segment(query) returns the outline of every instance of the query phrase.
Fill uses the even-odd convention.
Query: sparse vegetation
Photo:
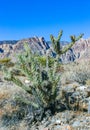
[[[59,73],[60,66],[59,59],[60,55],[65,53],[73,46],[76,41],[80,39],[83,35],[81,34],[79,37],[71,36],[71,42],[68,46],[63,49],[60,48],[60,41],[62,34],[62,30],[59,34],[57,39],[53,38],[55,37],[51,35],[51,42],[52,40],[54,50],[57,54],[56,58],[50,57],[47,52],[45,56],[46,57],[43,57],[37,54],[33,54],[30,49],[27,43],[26,42],[24,46],[25,50],[22,54],[18,55],[18,59],[16,65],[15,64],[14,69],[16,68],[17,71],[27,79],[28,83],[22,82],[22,79],[21,81],[18,75],[17,77],[15,73],[13,73],[13,70],[7,70],[7,68],[5,67],[3,68],[5,72],[6,76],[5,77],[6,80],[11,81],[23,89],[31,96],[31,100],[28,100],[25,98],[19,96],[15,99],[20,102],[30,106],[33,114],[33,117],[29,120],[31,124],[34,121],[40,120],[44,119],[42,118],[48,114],[45,113],[48,113],[50,115],[54,114],[58,109],[57,103],[58,105],[58,103],[62,104],[58,98],[58,94],[60,93],[59,88],[60,83],[61,73]],[[19,116],[23,116],[22,119],[24,116],[24,114]],[[60,107],[59,108],[60,110]]]
[[[87,62],[73,63],[69,65],[69,64],[62,66],[64,67],[64,71],[65,71],[62,76],[62,83],[64,84],[72,82],[77,82],[81,84],[85,84],[87,82],[88,84],[89,81],[86,81],[90,79],[90,70],[87,68],[90,68],[90,63],[86,61]]]

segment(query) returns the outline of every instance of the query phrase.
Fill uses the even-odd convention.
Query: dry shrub
[[[10,95],[8,91],[4,90],[0,91],[0,100],[7,99],[11,96]]]
[[[9,103],[8,103],[3,107],[6,112],[7,113],[12,114],[12,113],[17,111],[18,110],[18,106],[13,106]]]
[[[83,61],[82,62],[76,63],[72,63],[64,65],[64,70],[65,70],[61,78],[61,83],[64,84],[73,82],[77,82],[81,84],[85,84],[86,82],[86,80],[90,79],[90,62],[88,61],[89,62]]]
[[[90,79],[87,79],[86,81],[86,85],[90,86]]]
[[[1,109],[0,110],[0,119],[5,113],[5,111]]]

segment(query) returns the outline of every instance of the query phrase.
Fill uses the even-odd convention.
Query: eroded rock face
[[[76,54],[75,56],[74,52],[72,48],[67,52],[65,53],[67,54],[63,54],[61,57],[61,62],[65,63],[70,62],[71,62],[75,61],[76,57]]]
[[[50,48],[48,44],[45,40],[44,37],[39,38],[37,37],[33,37],[31,38],[25,39],[18,41],[14,44],[10,44],[12,43],[8,44],[6,42],[1,44],[0,45],[0,57],[2,58],[10,56],[13,56],[13,54],[21,52],[24,50],[24,46],[23,48],[24,43],[28,43],[30,47],[32,52],[35,53],[37,52],[38,53],[42,55],[45,54],[46,50]]]
[[[76,43],[73,47],[72,49],[73,49],[75,54],[77,58],[82,59],[89,59],[90,57],[90,38],[86,39],[81,39],[77,42]],[[79,58],[78,56],[79,54]]]
[[[62,55],[61,57],[61,61],[65,63],[70,62],[72,62],[78,60],[78,61],[81,60],[86,59],[84,60],[89,60],[90,58],[90,38],[88,39],[82,39],[84,38],[81,39],[75,43],[75,44],[67,53]]]
[[[30,47],[32,52],[35,53],[36,53],[36,52],[40,54],[44,54],[44,50],[45,52],[48,48],[49,50],[49,45],[48,45],[43,37],[42,38],[34,37],[32,38],[27,38],[29,39],[20,40],[19,43],[18,41],[16,45],[14,45],[14,50],[15,52],[20,51],[24,50],[23,49],[23,45],[24,43],[28,43]]]
[[[23,45],[26,41],[28,43],[33,53],[37,53],[36,52],[41,55],[47,54],[46,53],[46,52],[50,47],[52,51],[51,54],[54,58],[56,55],[53,50],[52,45],[50,45],[48,41],[47,43],[44,38],[44,37],[39,38],[37,37],[33,37],[31,38],[25,39],[17,41],[11,42],[11,40],[9,44],[9,42],[0,42],[0,58],[9,57],[7,56],[13,57],[15,54],[16,52],[16,54],[23,51],[24,47],[23,49]],[[84,59],[85,60],[89,60],[90,58],[90,38],[88,39],[81,39],[77,42],[75,44],[69,51],[61,56],[60,59],[61,62],[66,63],[76,61],[80,61]],[[63,49],[68,43],[66,42],[62,43],[64,42],[61,42],[62,46]]]

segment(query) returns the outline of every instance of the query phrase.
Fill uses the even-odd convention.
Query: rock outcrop
[[[18,41],[14,44],[13,45],[10,41],[10,44],[8,44],[5,42],[1,42],[0,47],[0,58],[2,58],[10,56],[11,57],[16,53],[22,52],[24,49],[24,45],[23,47],[24,43],[28,43],[30,47],[32,52],[35,53],[37,52],[38,53],[42,55],[45,54],[46,50],[50,48],[48,44],[45,40],[44,37],[39,38],[37,37],[33,37],[31,38],[25,39]]]
[[[7,56],[13,57],[15,54],[16,52],[16,54],[23,51],[24,50],[23,46],[26,41],[29,45],[33,53],[37,53],[36,52],[41,55],[44,55],[49,48],[51,48],[52,52],[51,56],[52,55],[53,56],[57,55],[53,52],[53,49],[51,43],[52,42],[46,42],[44,38],[44,37],[39,38],[37,37],[31,37],[33,38],[23,39],[18,41],[12,40],[14,41],[3,41],[1,42],[0,40],[0,58],[9,57]],[[90,58],[90,38],[88,39],[82,39],[84,38],[81,39],[77,42],[75,44],[66,54],[64,54],[60,57],[60,61],[64,63],[66,63],[76,61],[80,61],[84,59],[85,60],[89,60]],[[63,42],[65,41],[61,42],[62,46],[62,48],[66,46],[67,46],[68,42]]]
[[[79,60],[77,61],[82,60],[89,60],[90,58],[90,38],[88,39],[82,39],[84,38],[81,39],[75,43],[75,45],[65,54],[61,56],[61,61],[63,62],[67,62],[65,63],[74,61]]]

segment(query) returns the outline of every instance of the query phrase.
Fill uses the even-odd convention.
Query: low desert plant
[[[85,84],[88,79],[89,81],[90,77],[90,70],[87,68],[90,68],[90,64],[87,60],[87,62],[81,62],[78,64],[79,65],[75,67],[75,70],[72,76],[72,78],[76,81],[81,84]]]
[[[86,85],[90,86],[90,79],[87,79],[86,81]]]
[[[73,79],[77,82],[81,84],[85,84],[88,78],[90,78],[90,73],[89,73],[85,71],[83,72],[76,72],[74,76],[73,75]]]
[[[10,64],[11,59],[9,58],[2,58],[4,59],[0,59],[0,71],[3,65],[7,66],[8,64],[9,62]]]
[[[0,64],[5,64],[11,61],[11,59],[9,58],[2,58],[4,59],[0,59]]]
[[[89,84],[90,74],[90,69],[89,71],[90,66],[90,62],[88,61],[86,61],[82,62],[84,61],[78,63],[76,62],[77,63],[72,63],[63,65],[64,71],[63,75],[62,73],[62,77],[61,80],[62,78],[62,83],[65,84],[68,82],[69,83],[74,82],[78,82],[80,84]]]

